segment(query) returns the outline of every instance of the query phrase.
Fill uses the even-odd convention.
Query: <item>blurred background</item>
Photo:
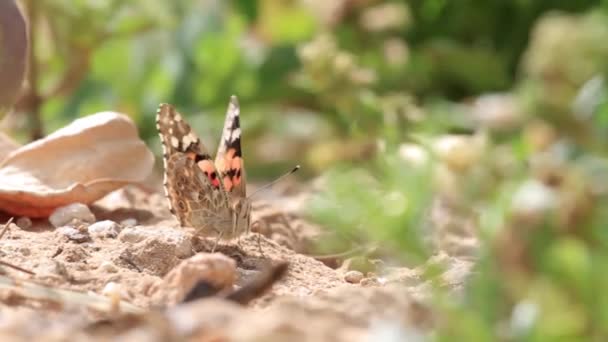
[[[608,88],[608,0],[447,1],[443,0],[382,1],[378,0],[128,1],[23,0],[18,3],[28,16],[32,47],[26,88],[2,123],[3,129],[24,142],[47,134],[78,117],[106,110],[122,111],[134,119],[153,151],[161,153],[153,119],[159,102],[173,103],[188,119],[210,149],[216,147],[230,94],[237,94],[241,103],[244,150],[251,179],[272,179],[297,163],[302,164],[301,180],[316,178],[320,191],[309,206],[310,216],[325,226],[348,235],[359,244],[378,242],[391,257],[413,264],[427,259],[435,247],[451,253],[444,237],[461,230],[475,239],[466,253],[480,261],[468,289],[459,301],[437,299],[446,319],[438,335],[470,340],[515,339],[601,340],[608,336],[608,202]],[[440,215],[448,232],[429,242],[430,231],[437,232],[439,224],[428,218],[439,198],[447,210]],[[331,241],[332,246],[342,246],[345,241]]]

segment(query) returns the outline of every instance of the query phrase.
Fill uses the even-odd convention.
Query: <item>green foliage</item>
[[[428,254],[420,235],[420,230],[424,223],[431,197],[428,185],[431,179],[428,166],[411,166],[391,152],[392,156],[380,158],[367,168],[355,167],[338,168],[328,173],[324,180],[332,191],[323,193],[313,199],[310,206],[311,213],[322,223],[336,230],[341,241],[331,241],[330,248],[336,249],[336,242],[352,249],[352,243],[364,244],[370,241],[382,241],[383,249],[401,252],[411,262],[419,262],[427,258]]]

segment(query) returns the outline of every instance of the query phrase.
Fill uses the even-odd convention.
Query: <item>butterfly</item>
[[[156,123],[163,149],[164,175],[164,190],[169,202],[171,212],[178,220],[181,226],[194,228],[199,234],[206,236],[214,236],[218,239],[231,239],[249,230],[251,217],[251,202],[246,196],[246,179],[241,147],[241,133],[239,117],[240,108],[236,96],[232,96],[228,106],[222,135],[214,162],[201,141],[181,114],[171,105],[164,103],[159,106],[156,117]]]

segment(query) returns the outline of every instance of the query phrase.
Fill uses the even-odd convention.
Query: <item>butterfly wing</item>
[[[225,119],[224,126],[215,161],[215,166],[218,171],[225,189],[232,198],[242,198],[246,197],[246,179],[241,147],[240,109],[236,96],[232,96],[230,100]]]
[[[194,228],[204,235],[209,236],[217,235],[221,232],[232,227],[232,212],[229,207],[225,194],[215,188],[194,160],[181,153],[170,155],[166,163],[166,183],[165,187],[167,196],[171,204],[172,211],[179,221],[181,226]]]
[[[210,156],[202,143],[183,118],[171,105],[161,104],[157,112],[156,122],[163,148],[163,158],[165,170],[164,181],[165,193],[169,200],[171,211],[177,218],[182,226],[192,227],[210,233],[230,225],[232,218],[231,211],[227,197]]]

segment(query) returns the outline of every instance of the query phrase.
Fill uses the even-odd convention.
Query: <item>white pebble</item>
[[[133,218],[129,218],[120,222],[120,225],[124,227],[133,227],[137,225],[137,220]]]
[[[89,234],[94,237],[109,238],[113,238],[117,237],[120,232],[121,228],[117,223],[110,220],[103,220],[105,221],[100,221],[90,225],[88,229]]]
[[[51,224],[55,227],[60,227],[65,225],[75,220],[77,221],[86,222],[90,223],[95,222],[95,217],[92,213],[87,206],[81,203],[74,203],[57,209],[50,215],[49,220]]]
[[[70,240],[74,241],[79,243],[87,241],[90,237],[86,234],[73,227],[69,226],[62,226],[64,227],[59,227],[56,231],[57,233],[66,237]]]
[[[353,284],[360,283],[364,276],[360,271],[352,270],[347,272],[346,273],[344,276],[345,281],[346,281]]]
[[[117,272],[117,268],[112,262],[108,261],[104,261],[100,264],[99,269],[102,271],[109,273],[115,273]],[[113,283],[109,283],[107,284],[111,284]]]
[[[101,292],[102,294],[111,298],[116,298],[120,299],[121,298],[122,288],[120,284],[113,282],[108,282],[104,287]]]

